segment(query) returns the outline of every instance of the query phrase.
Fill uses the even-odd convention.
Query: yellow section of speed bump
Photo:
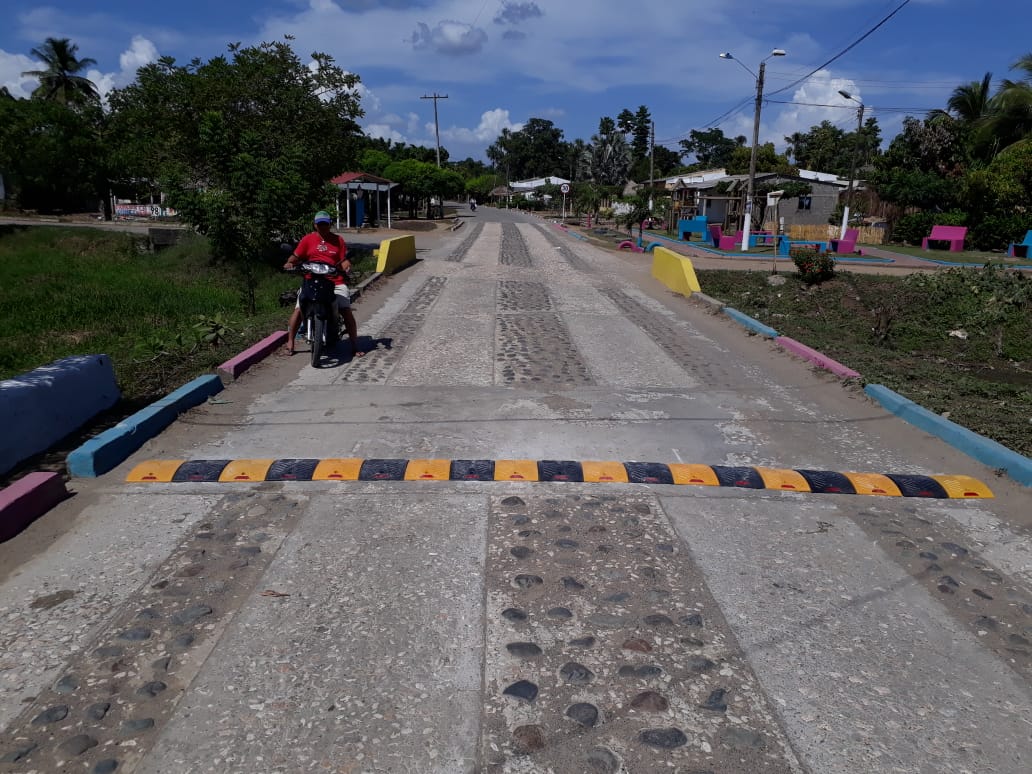
[[[219,482],[264,481],[267,473],[274,461],[273,459],[245,459],[230,461],[220,474]]]
[[[539,481],[537,462],[532,460],[496,460],[494,479],[498,481]]]
[[[719,486],[720,482],[715,473],[710,466],[698,464],[670,463],[668,466],[675,484],[715,486]]]
[[[127,476],[126,482],[171,482],[176,472],[186,460],[158,460],[156,461],[148,461],[141,463],[132,469]]]
[[[408,461],[403,479],[407,481],[430,480],[448,481],[450,477],[451,460],[445,459],[417,459]]]
[[[941,485],[951,499],[968,499],[977,498],[994,499],[994,494],[986,485],[976,479],[961,475],[934,475],[930,477]]]
[[[313,472],[312,480],[351,481],[358,480],[363,460],[362,458],[337,458],[320,460]]]
[[[901,497],[902,493],[894,482],[885,475],[874,473],[843,472],[843,474],[853,485],[858,495],[876,495]]]
[[[583,481],[592,483],[607,482],[628,483],[628,478],[626,470],[622,463],[614,461],[583,461],[582,466]]]
[[[810,492],[811,488],[805,478],[795,470],[769,468],[756,466],[755,469],[763,481],[766,489],[783,491]]]

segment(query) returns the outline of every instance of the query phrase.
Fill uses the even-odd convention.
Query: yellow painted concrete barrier
[[[408,235],[381,240],[379,249],[375,251],[378,259],[376,272],[391,274],[415,261],[416,257],[415,236]]]
[[[667,248],[656,246],[653,250],[652,276],[657,279],[673,291],[689,297],[692,292],[702,292],[690,259]]]

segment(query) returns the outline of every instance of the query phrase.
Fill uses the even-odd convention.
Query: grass
[[[704,292],[860,372],[865,382],[883,384],[936,413],[946,413],[951,420],[1023,454],[1032,456],[1032,279],[1015,272],[987,272],[975,269],[955,268],[935,275],[887,276],[841,272],[832,280],[809,288],[793,275],[782,274],[788,281],[780,286],[769,285],[765,273],[718,270],[696,270]],[[1001,304],[1002,299],[1016,300],[1011,304]]]
[[[284,291],[296,287],[298,281],[280,272],[281,256],[256,261],[256,314],[247,316],[239,271],[213,264],[206,240],[197,237],[155,254],[141,251],[138,237],[96,229],[70,229],[54,227],[8,227],[0,231],[0,378],[8,378],[70,355],[106,353],[111,358],[126,405],[146,403],[215,368],[220,363],[274,331],[284,329],[290,309],[279,306],[278,297]]]
[[[937,249],[925,250],[918,246],[895,244],[883,244],[881,245],[869,245],[871,247],[933,261],[941,261],[951,263],[966,263],[983,265],[987,262],[1002,266],[1029,265],[1032,261],[1025,259],[1012,258],[1002,254],[985,251],[968,250],[953,252],[943,249]],[[868,245],[861,245],[857,247],[868,247]]]

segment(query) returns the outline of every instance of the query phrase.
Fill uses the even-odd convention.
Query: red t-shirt
[[[346,243],[340,235],[330,234],[329,239],[324,240],[318,232],[313,232],[306,235],[299,243],[294,251],[294,255],[300,257],[303,261],[324,262],[338,267],[346,258],[347,250]],[[345,284],[343,276],[338,275],[332,279],[335,285]]]

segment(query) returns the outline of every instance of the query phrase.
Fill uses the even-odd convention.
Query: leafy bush
[[[895,223],[892,230],[892,241],[905,244],[920,245],[923,239],[927,237],[933,225],[944,225],[959,226],[966,225],[967,213],[959,212],[933,212],[925,211],[902,216]]]
[[[1005,250],[1009,243],[1021,241],[1028,229],[1032,229],[1032,216],[1016,213],[987,214],[981,221],[972,226],[968,234],[968,242],[977,250]]]
[[[795,247],[790,250],[790,256],[795,264],[802,280],[809,285],[820,283],[834,277],[834,260],[826,253],[822,253],[815,248]]]

